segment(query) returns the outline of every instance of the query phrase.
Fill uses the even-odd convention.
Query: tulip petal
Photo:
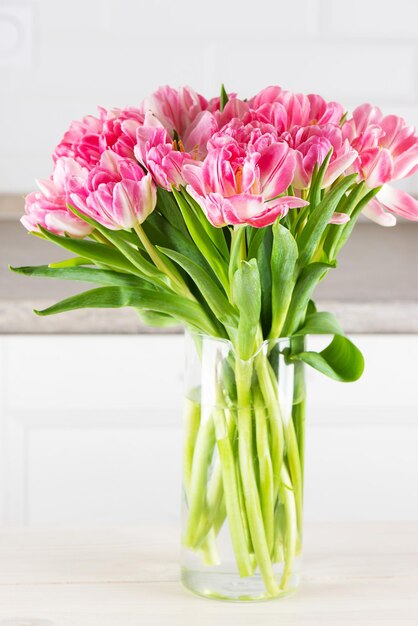
[[[45,217],[45,223],[46,229],[52,232],[60,234],[66,233],[72,237],[77,238],[83,238],[91,232],[92,228],[91,226],[82,220],[68,213],[68,211],[62,210],[48,212]]]
[[[280,194],[288,188],[292,181],[296,165],[294,153],[288,147],[286,143],[273,143],[266,149],[260,157],[258,164],[260,172],[260,180],[263,197],[267,200],[274,198]]]
[[[418,221],[418,201],[409,194],[401,190],[395,188],[388,185],[384,185],[377,195],[378,201],[385,207],[392,212],[411,221]]]
[[[183,175],[184,179],[188,184],[198,195],[205,196],[205,189],[203,175],[203,163],[199,162],[195,162],[191,163],[186,163],[183,168]]]
[[[289,209],[297,208],[301,208],[309,205],[309,202],[300,198],[296,196],[282,196],[278,198],[264,203],[264,204],[273,210],[276,206],[281,206],[285,205]]]
[[[259,215],[263,210],[264,204],[262,195],[255,195],[248,193],[244,193],[227,198],[232,206],[237,217],[243,222],[248,222],[248,220]]]
[[[367,183],[369,188],[376,188],[388,182],[392,179],[393,165],[392,157],[387,149],[376,148],[363,153],[361,156],[361,168],[362,174]]]
[[[329,221],[330,224],[337,224],[335,225],[343,224],[347,223],[350,219],[349,215],[345,213],[338,212],[334,212],[334,213]]]
[[[390,213],[386,212],[383,206],[376,199],[372,199],[363,210],[363,214],[370,219],[375,222],[382,226],[389,227],[396,225],[396,217]]]
[[[342,154],[330,162],[325,174],[323,181],[322,187],[324,188],[329,186],[345,171],[353,164],[359,154],[354,150],[348,147],[347,146],[347,150]]]

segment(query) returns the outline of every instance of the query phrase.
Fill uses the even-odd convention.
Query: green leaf
[[[50,241],[74,253],[90,260],[95,263],[99,263],[137,275],[139,274],[136,268],[117,250],[110,246],[84,239],[74,239],[67,237],[56,235],[46,230],[39,226],[44,237]]]
[[[154,327],[163,328],[167,328],[175,326],[178,326],[179,321],[170,316],[152,311],[146,311],[138,311],[138,314],[145,325]]]
[[[257,228],[253,227],[248,227],[247,231],[248,251],[248,259],[257,258],[258,249],[262,243],[264,238],[266,234],[270,229],[270,227]]]
[[[229,100],[228,95],[225,89],[224,84],[221,85],[220,100],[220,109],[221,113],[223,111],[225,106]]]
[[[249,261],[243,261],[241,265],[234,275],[232,292],[233,296],[233,300],[239,311],[239,320],[237,342],[237,350],[241,359],[247,360],[252,356],[254,352],[256,336],[258,331],[261,308],[261,288],[259,271],[257,263],[254,258]]]
[[[179,207],[172,193],[159,187],[157,189],[157,203],[156,210],[151,214],[150,218],[155,212],[155,211],[160,212],[171,225],[185,234],[188,235],[188,231]],[[148,221],[148,217],[146,221]]]
[[[84,257],[74,257],[58,262],[48,264],[50,268],[62,268],[73,267],[83,265],[91,265],[92,261]]]
[[[59,268],[43,265],[44,266],[10,267],[13,272],[29,276],[45,277],[50,278],[66,280],[72,280],[105,285],[115,285],[136,287],[137,286],[153,290],[155,288],[150,284],[145,283],[141,279],[129,274],[112,271],[77,266],[71,267],[63,267]]]
[[[299,256],[299,266],[304,267],[310,263],[316,251],[322,235],[328,224],[341,199],[358,174],[347,176],[330,191],[328,191],[320,203],[314,209],[310,214],[306,224],[298,240]]]
[[[335,264],[319,263],[312,263],[303,269],[296,283],[292,296],[291,302],[283,329],[283,335],[288,336],[293,335],[301,325],[303,323],[311,296],[316,286],[329,270],[336,266]]]
[[[181,193],[191,208],[202,225],[207,234],[211,239],[223,257],[228,261],[229,255],[229,250],[225,240],[224,229],[215,227],[208,220],[201,207],[193,197],[182,187]]]
[[[317,312],[317,308],[315,303],[313,300],[309,300],[307,308],[307,316],[310,315],[311,315]]]
[[[152,311],[171,316],[193,329],[213,336],[217,336],[217,330],[207,317],[198,303],[170,292],[154,291],[140,287],[133,288],[113,286],[109,286],[90,290],[63,300],[52,306],[40,311],[34,310],[36,314],[44,316],[84,308],[113,308],[132,307],[139,310]]]
[[[269,226],[259,230],[264,230],[264,235],[258,247],[256,259],[258,264],[261,286],[261,320],[263,336],[267,336],[270,330],[272,321],[272,286],[271,263],[271,257],[273,241],[272,228],[273,227]]]
[[[343,227],[339,238],[336,243],[333,247],[331,252],[334,257],[336,257],[341,248],[342,248],[350,236],[355,225],[362,211],[365,207],[370,201],[379,191],[382,187],[378,187],[369,191],[359,202],[352,212],[350,221],[346,223]]]
[[[119,250],[122,255],[140,272],[142,276],[147,277],[160,286],[165,286],[169,283],[169,279],[165,274],[155,267],[155,265],[144,258],[140,252],[128,242],[125,239],[118,231],[108,229],[100,224],[95,220],[85,215],[70,205],[68,205],[70,210],[76,215],[91,225]],[[139,244],[139,239],[137,243]]]
[[[309,335],[334,335],[330,344],[319,353],[311,351],[291,352],[290,359],[304,362],[331,378],[343,382],[352,382],[360,378],[364,369],[364,359],[359,349],[347,338],[335,316],[327,312],[317,312],[307,317],[302,328],[294,333],[293,337],[303,337]]]
[[[350,224],[350,234],[352,229],[353,228],[349,221],[346,225],[329,224],[326,231],[326,237],[323,245],[323,249],[327,256],[327,258],[335,258],[336,254],[335,252],[337,248],[339,240],[340,240],[344,232],[346,226]],[[343,201],[340,204],[339,211],[350,216],[361,198],[364,194],[365,190],[365,183],[361,182],[353,187],[353,188]]]
[[[364,370],[364,359],[360,351],[350,340],[343,336],[336,335],[331,342],[325,349],[318,353],[309,351],[290,356],[291,360],[298,360],[306,363],[332,379],[342,382],[354,382],[360,378]]]
[[[173,193],[177,201],[190,234],[197,247],[202,253],[213,270],[215,274],[219,279],[226,293],[228,294],[229,288],[228,271],[227,264],[212,240],[208,235],[202,223],[181,193],[173,188]],[[206,220],[205,216],[202,217]]]
[[[233,277],[240,264],[242,260],[244,260],[246,255],[245,234],[246,226],[235,226],[232,231],[231,244],[228,273],[230,283],[232,283]]]
[[[235,310],[231,305],[221,289],[217,280],[212,280],[205,271],[200,266],[190,259],[174,250],[158,247],[159,250],[185,270],[196,285],[212,311],[220,322],[227,326],[236,326],[238,320],[238,316]]]
[[[329,152],[323,162],[319,168],[315,167],[315,169],[312,177],[312,181],[309,193],[309,201],[312,206],[316,207],[320,199],[321,190],[324,177],[327,169],[333,152],[333,147]]]
[[[286,319],[287,314],[291,300],[296,278],[296,265],[298,257],[298,246],[293,236],[288,229],[283,226],[277,221],[273,226],[273,241],[271,259],[272,293],[272,322],[270,334],[271,338],[279,337]]]
[[[156,246],[161,246],[169,249],[173,249],[191,259],[206,271],[215,276],[206,260],[188,233],[185,234],[174,226],[162,215],[153,212],[142,225],[150,239]]]
[[[344,335],[344,332],[338,321],[334,315],[328,312],[316,312],[307,316],[304,325],[299,329],[293,333],[293,336],[303,336],[312,334],[319,335],[325,334]]]

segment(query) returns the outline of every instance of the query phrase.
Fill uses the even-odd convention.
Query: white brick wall
[[[191,0],[96,0],[67,2],[54,0],[0,0],[0,192],[25,192],[33,188],[33,178],[49,175],[50,152],[72,119],[94,111],[97,104],[121,106],[136,103],[161,84],[189,84],[207,95],[217,94],[221,81],[244,97],[267,84],[276,83],[295,90],[316,91],[329,98],[341,99],[348,108],[367,100],[380,105],[385,111],[404,115],[410,123],[418,124],[418,2],[414,0],[311,0],[295,0],[286,3],[275,0],[243,0],[195,2]],[[23,20],[14,44],[10,16]],[[418,193],[418,175],[406,184],[409,190]]]

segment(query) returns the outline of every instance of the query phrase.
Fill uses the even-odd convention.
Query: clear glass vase
[[[291,339],[265,340],[251,359],[244,361],[238,357],[230,341],[199,335],[187,335],[186,392],[184,420],[182,537],[182,582],[188,589],[202,596],[233,601],[267,600],[291,594],[298,585],[302,535],[303,465],[305,394],[303,364],[289,360]]]

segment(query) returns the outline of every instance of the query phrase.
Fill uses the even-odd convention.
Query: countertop
[[[358,224],[349,242],[340,255],[338,268],[331,271],[316,291],[315,298],[320,309],[334,312],[348,333],[418,333],[418,223],[400,223],[394,228],[383,228],[369,222],[363,222]],[[36,317],[31,309],[47,307],[54,302],[93,286],[48,279],[30,278],[13,274],[8,270],[8,265],[35,265],[61,260],[67,256],[64,250],[28,234],[19,223],[16,215],[4,213],[2,220],[0,215],[0,333],[140,333],[157,331],[146,328],[133,310],[81,310],[44,318]],[[176,328],[164,332],[179,332]]]
[[[418,523],[377,524],[334,524],[308,525],[306,529],[303,577],[300,589],[295,596],[263,603],[235,604],[199,598],[184,589],[179,582],[177,529],[163,527],[145,528],[74,529],[0,530],[0,625],[5,626],[194,626],[279,626],[415,626],[418,622]]]

